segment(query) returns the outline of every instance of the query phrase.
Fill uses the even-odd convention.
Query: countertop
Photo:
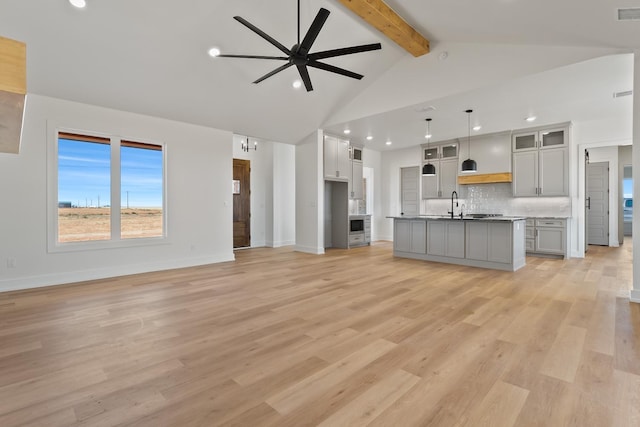
[[[403,215],[401,216],[388,216],[385,218],[398,219],[411,219],[434,220],[438,220],[471,221],[512,222],[523,220],[526,220],[526,217],[514,216],[501,216],[478,218],[477,217],[465,216],[461,219],[458,215],[452,219],[449,215],[444,216],[438,215]]]

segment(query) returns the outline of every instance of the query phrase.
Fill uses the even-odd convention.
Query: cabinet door
[[[446,248],[445,255],[449,257],[458,258],[465,258],[465,225],[463,221],[447,221],[446,240]]]
[[[485,261],[488,259],[488,222],[481,222],[467,221],[466,226],[466,256],[468,259]]]
[[[352,176],[350,182],[351,189],[350,193],[350,198],[355,199],[363,199],[363,163],[358,161],[352,161]]]
[[[508,222],[495,222],[493,223],[488,223],[488,235],[489,239],[488,244],[488,261],[503,263],[512,263],[512,244],[513,240],[512,235],[512,223]]]
[[[513,150],[514,152],[519,151],[528,151],[537,150],[538,146],[538,132],[534,131],[529,131],[531,132],[526,132],[515,134],[512,136]]]
[[[541,149],[566,147],[568,144],[568,129],[564,128],[557,129],[549,129],[540,131],[540,135],[539,140],[540,141],[539,148]]]
[[[561,148],[559,149],[554,149],[540,150],[539,155],[539,180],[540,186],[539,195],[544,196],[568,196],[568,148]]]
[[[445,198],[451,197],[452,192],[457,190],[458,162],[457,157],[456,159],[446,160],[440,161],[440,182],[440,197]]]
[[[349,148],[349,141],[337,139],[337,146],[336,150],[337,160],[337,178],[348,180],[351,174],[351,164]]]
[[[539,252],[564,255],[565,251],[565,228],[556,228],[536,227],[536,251]]]
[[[394,250],[402,252],[411,252],[411,220],[406,220],[394,219]]]
[[[436,176],[422,176],[422,199],[431,199],[439,197],[439,187],[438,183],[440,172],[440,165],[439,161],[435,161],[431,163],[434,165],[436,172]]]
[[[427,221],[421,220],[411,221],[411,245],[410,252],[415,253],[425,254],[427,252],[426,248],[427,244],[426,242],[427,238],[427,226],[426,228]]]
[[[427,221],[428,228],[427,231],[427,253],[430,255],[444,256],[446,253],[446,227],[447,221],[441,220],[436,220],[434,221]]]
[[[538,150],[534,151],[530,151],[518,152],[513,154],[513,193],[514,197],[523,197],[538,196]]]
[[[458,156],[458,149],[459,145],[456,143],[449,143],[440,146],[440,158],[445,159],[457,158]]]
[[[329,136],[324,136],[324,172],[325,178],[335,178],[339,175],[337,171],[337,138]]]
[[[437,160],[439,156],[438,155],[438,147],[436,146],[431,146],[423,148],[423,161],[426,162]]]

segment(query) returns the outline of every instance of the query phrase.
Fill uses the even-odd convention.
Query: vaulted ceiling
[[[543,121],[561,121],[575,117],[629,113],[629,107],[618,104],[593,112],[593,100],[612,98],[612,90],[631,90],[632,62],[629,56],[613,56],[640,48],[640,21],[618,22],[615,7],[640,6],[640,1],[580,0],[542,0],[535,2],[519,0],[387,0],[387,4],[430,41],[432,53],[416,58],[377,31],[336,0],[301,0],[302,32],[306,30],[321,6],[332,12],[314,45],[314,50],[325,50],[360,44],[382,42],[382,50],[341,57],[326,62],[366,75],[359,81],[318,70],[310,70],[315,91],[294,90],[291,83],[299,76],[293,67],[257,85],[250,83],[274,68],[273,61],[208,57],[207,50],[215,45],[225,53],[279,55],[279,51],[232,18],[238,14],[289,47],[296,43],[296,0],[193,0],[186,2],[159,0],[88,0],[86,9],[76,9],[65,0],[3,0],[0,6],[0,35],[27,42],[27,92],[218,128],[270,140],[294,144],[320,127],[336,133],[349,126],[356,130],[351,137],[362,138],[372,131],[378,135],[370,147],[387,150],[382,141],[394,137],[394,147],[421,143],[411,136],[426,117],[425,107],[434,105],[434,127],[439,125],[443,136],[464,133],[464,108],[475,108],[479,118],[486,113],[486,131],[512,125],[533,109]],[[503,118],[502,124],[488,124]]]

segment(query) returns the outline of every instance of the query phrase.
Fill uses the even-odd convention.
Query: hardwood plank
[[[353,353],[347,357],[308,377],[302,381],[285,390],[267,398],[266,402],[276,409],[280,414],[286,414],[307,401],[313,400],[314,397],[351,375],[395,347],[393,343],[380,339]]]
[[[466,426],[475,427],[485,426],[498,427],[509,427],[513,426],[528,396],[529,391],[521,388],[498,380],[480,403],[465,423]]]
[[[390,375],[380,382],[372,387],[346,406],[337,411],[331,416],[318,425],[325,427],[337,427],[341,426],[348,427],[356,425],[365,425],[381,413],[416,384],[420,378],[402,370],[398,370]]]
[[[574,381],[580,359],[583,349],[586,333],[585,329],[567,325],[560,328],[559,332],[542,365],[540,372],[546,375],[572,383]]]

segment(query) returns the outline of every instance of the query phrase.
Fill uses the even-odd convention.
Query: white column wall
[[[323,158],[323,130],[318,130],[303,140],[296,147],[295,175],[296,179],[295,197],[296,209],[296,229],[295,233],[296,239],[295,250],[315,254],[324,254],[324,195]]]
[[[640,49],[634,54],[634,78],[633,111],[633,146],[640,147]],[[630,300],[640,304],[640,233],[634,231],[632,238],[634,248],[633,255],[633,288],[630,293]],[[634,183],[633,196],[634,200],[640,200],[640,185],[635,185],[640,182],[640,149],[632,149],[632,173]],[[633,216],[633,230],[640,230],[640,209],[634,209]]]

